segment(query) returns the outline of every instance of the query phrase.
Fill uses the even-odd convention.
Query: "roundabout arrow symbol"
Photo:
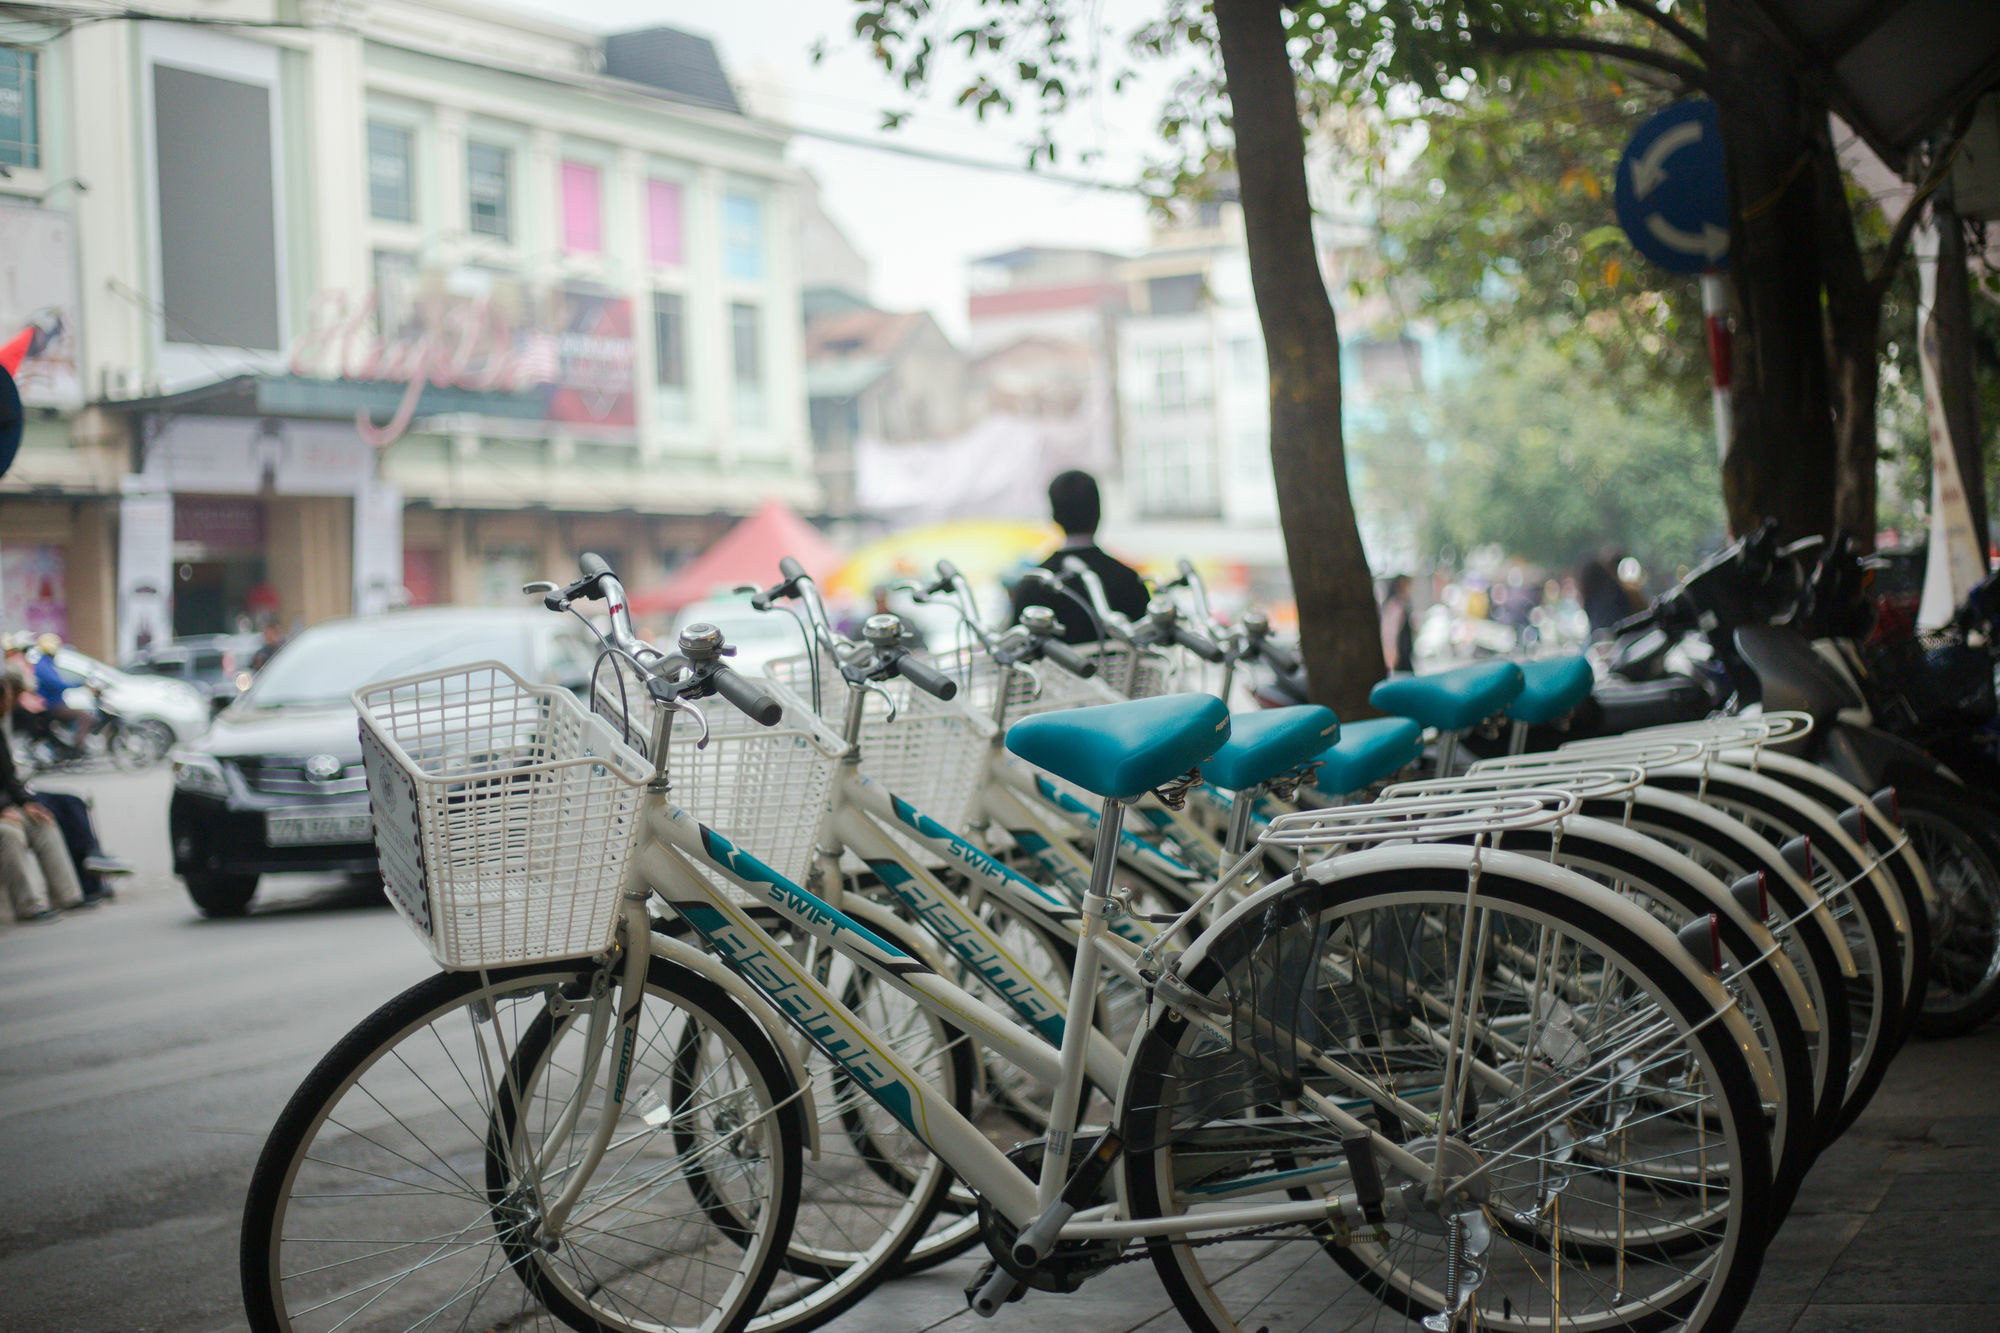
[[[1697,122],[1690,121],[1675,125],[1659,135],[1632,163],[1632,187],[1635,200],[1643,200],[1668,177],[1664,162],[1679,149],[1701,142],[1702,126]]]
[[[1659,212],[1647,216],[1645,224],[1649,233],[1663,244],[1681,253],[1701,255],[1712,263],[1720,261],[1728,252],[1730,239],[1728,229],[1706,222],[1699,234],[1682,230],[1669,222]]]

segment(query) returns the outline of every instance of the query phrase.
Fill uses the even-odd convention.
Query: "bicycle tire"
[[[570,1328],[599,1333],[658,1330],[660,1321],[582,1306],[561,1291],[549,1270],[559,1263],[585,1265],[575,1241],[529,1265],[518,1252],[502,1258],[519,1220],[493,1201],[490,1179],[469,1180],[461,1164],[476,1173],[492,1165],[500,1101],[488,1079],[487,1105],[448,1044],[462,1028],[482,1054],[474,1068],[505,1068],[504,1048],[497,1067],[484,1054],[488,1041],[517,1037],[560,993],[588,988],[597,970],[585,959],[474,972],[436,973],[384,1003],[335,1044],[303,1081],[281,1113],[260,1155],[247,1195],[239,1251],[246,1312],[253,1333],[296,1333],[322,1325],[354,1330],[382,1325],[359,1322],[364,1311],[406,1327],[408,1312],[384,1301],[412,1275],[444,1294],[441,1308],[476,1322],[491,1312],[514,1328]],[[706,1314],[687,1326],[708,1333],[740,1333],[769,1285],[798,1204],[804,1131],[788,1067],[762,1028],[711,981],[655,958],[648,969],[648,988],[673,996],[691,1018],[725,1033],[745,1067],[747,1088],[766,1127],[764,1206],[753,1242],[729,1274],[703,1274],[720,1285]],[[469,1217],[456,1232],[426,1232],[404,1245],[354,1256],[351,1242],[320,1233],[336,1210],[353,1209],[372,1237],[388,1220],[376,1212],[446,1206]],[[405,1273],[361,1282],[346,1298],[361,1301],[343,1315],[325,1303],[321,1273],[425,1245],[434,1253]],[[326,1318],[301,1324],[286,1274],[287,1226],[296,1219],[304,1229],[294,1245],[303,1260],[325,1245],[334,1262],[295,1270],[298,1296]],[[335,1112],[357,1088],[356,1107],[383,1124],[368,1127],[395,1146],[341,1123]],[[459,1086],[423,1073],[438,1060],[457,1073],[472,1104],[462,1112],[450,1104]],[[423,1157],[410,1141],[429,1117],[449,1140]],[[382,1180],[381,1203],[347,1186],[321,1194],[321,1177],[331,1181]],[[584,1282],[598,1303],[636,1270],[621,1266],[607,1277]],[[312,1167],[308,1192],[295,1192],[305,1167]],[[568,1306],[557,1313],[543,1299],[552,1294]],[[451,1275],[465,1265],[473,1268],[453,1288]],[[356,1157],[352,1164],[335,1160],[335,1147]],[[425,1092],[396,1087],[412,1078]],[[437,1225],[416,1217],[409,1225],[420,1229]],[[383,1077],[367,1087],[363,1081],[380,1069]]]
[[[1898,787],[1897,800],[1903,827],[1923,856],[1936,894],[1926,995],[1912,1021],[1915,1034],[1934,1039],[1966,1035],[2000,1013],[2000,819],[1989,805],[1943,786]]]
[[[1729,1181],[1764,1182],[1771,1169],[1754,1079],[1723,1031],[1701,1023],[1713,1004],[1678,966],[1587,898],[1557,891],[1535,878],[1516,879],[1490,857],[1477,889],[1479,903],[1585,940],[1634,978],[1680,1035],[1706,1092],[1696,1123],[1715,1117],[1727,1148]],[[1340,927],[1325,924],[1335,917],[1351,925],[1362,913],[1465,902],[1465,870],[1360,865],[1361,853],[1341,872],[1309,874],[1258,902],[1260,911],[1225,918],[1185,982],[1199,996],[1224,990],[1230,971],[1253,960],[1265,919],[1314,921],[1330,940]],[[1566,1329],[1652,1333],[1669,1328],[1729,1328],[1751,1294],[1769,1232],[1759,1188],[1729,1188],[1717,1240],[1705,1261],[1677,1274],[1662,1292],[1615,1291],[1612,1306],[1595,1317],[1579,1313],[1565,1297],[1561,1322]],[[1271,1251],[1219,1254],[1216,1275],[1204,1271],[1199,1257],[1210,1249],[1154,1237],[1146,1246],[1179,1314],[1196,1333],[1237,1333],[1254,1327],[1284,1333],[1323,1326],[1334,1299],[1321,1302],[1322,1289],[1295,1280],[1304,1263],[1280,1262],[1285,1281],[1271,1281],[1254,1269]],[[1183,1073],[1182,1044],[1197,1027],[1181,1012],[1162,1011],[1135,1052],[1125,1091],[1125,1193],[1135,1218],[1158,1217],[1178,1207],[1171,1195],[1202,1177],[1176,1178],[1176,1138],[1196,1142],[1194,1130],[1174,1124],[1173,1107],[1191,1088],[1200,1103],[1200,1084]],[[1386,1307],[1412,1319],[1435,1316],[1442,1302],[1404,1260],[1380,1265],[1365,1253],[1379,1243],[1362,1232],[1339,1238],[1323,1223],[1300,1224],[1296,1238],[1325,1255]],[[1533,1282],[1497,1283],[1491,1270],[1474,1293],[1481,1326],[1525,1330],[1547,1326],[1546,1303],[1532,1294]],[[1506,1257],[1534,1279],[1538,1260],[1569,1253],[1567,1241],[1542,1250],[1516,1244]],[[1303,1132],[1284,1135],[1285,1155],[1271,1154],[1273,1163],[1297,1161],[1310,1144]],[[1222,1173],[1220,1153],[1188,1164],[1188,1170]],[[1257,1303],[1241,1311],[1237,1292]],[[1406,1224],[1406,1238],[1427,1234]],[[1505,1124],[1497,1106],[1490,1123]]]

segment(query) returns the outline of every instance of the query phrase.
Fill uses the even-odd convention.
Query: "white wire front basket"
[[[355,692],[376,843],[389,898],[443,968],[464,970],[594,954],[610,945],[644,787],[652,766],[564,688],[529,683],[498,662],[483,662],[378,682]]]
[[[953,701],[943,701],[901,679],[893,678],[880,684],[896,707],[893,721],[883,696],[872,691],[867,695],[860,741],[862,773],[946,828],[962,833],[979,789],[995,731],[989,717],[971,710],[962,691]],[[845,711],[849,689],[833,663],[822,655],[820,669],[822,718],[829,720]],[[772,661],[767,668],[774,680],[798,692],[808,688],[809,659],[802,655]]]
[[[818,829],[843,748],[839,735],[820,720],[805,697],[778,680],[753,675],[752,680],[783,708],[780,722],[764,728],[718,697],[698,703],[708,726],[708,743],[701,745],[702,725],[690,717],[677,717],[670,736],[667,770],[670,782],[669,801],[796,884],[803,882],[811,867]],[[607,659],[595,676],[594,706],[602,721],[643,751],[650,750],[658,709],[639,675],[624,660]],[[722,875],[690,861],[694,868],[739,903],[748,896]]]

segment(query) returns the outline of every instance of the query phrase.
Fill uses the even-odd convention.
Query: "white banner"
[[[118,580],[117,653],[120,662],[146,646],[167,643],[173,636],[172,613],[172,569],[173,497],[163,494],[129,494],[122,498],[120,509]]]
[[[402,603],[403,582],[402,495],[396,485],[377,479],[354,502],[354,580],[353,604],[355,615],[378,614]]]
[[[1925,578],[1917,624],[1925,629],[1946,623],[1971,590],[1987,573],[1987,563],[1977,541],[1970,505],[1961,478],[1943,400],[1939,366],[1939,334],[1935,312],[1938,254],[1938,238],[1934,223],[1927,219],[1917,230],[1912,241],[1919,275],[1918,354],[1933,462],[1929,545]]]

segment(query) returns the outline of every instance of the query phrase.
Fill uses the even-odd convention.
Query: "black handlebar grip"
[[[927,663],[905,653],[896,662],[895,671],[913,685],[938,699],[948,701],[954,698],[958,691],[958,684],[955,679]]]
[[[779,562],[779,569],[783,578],[788,581],[809,577],[804,568],[796,559],[788,555],[781,558]]]
[[[1097,661],[1083,655],[1067,644],[1052,638],[1040,640],[1038,647],[1041,656],[1064,670],[1081,678],[1090,678],[1096,675],[1098,668]]]
[[[1213,663],[1221,663],[1226,655],[1220,647],[1205,637],[1176,624],[1171,631],[1172,641],[1206,661]]]
[[[600,556],[593,552],[586,551],[579,556],[579,566],[584,577],[593,578],[612,573],[608,563]]]
[[[783,710],[781,705],[763,692],[761,688],[729,667],[719,666],[714,668],[710,679],[717,693],[754,721],[763,726],[773,726],[782,719]]]
[[[1256,640],[1256,651],[1272,668],[1281,673],[1288,674],[1298,672],[1300,665],[1299,660],[1295,654],[1268,638]]]

